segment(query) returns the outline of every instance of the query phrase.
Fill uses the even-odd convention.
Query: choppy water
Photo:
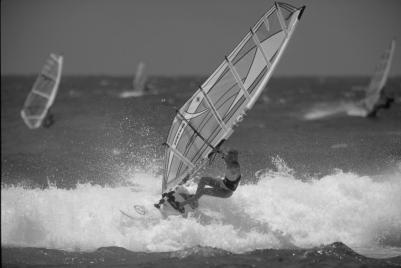
[[[33,131],[26,128],[19,116],[19,111],[35,77],[2,77],[2,174],[1,207],[2,247],[31,247],[75,251],[93,251],[101,247],[117,246],[136,252],[169,252],[198,246],[216,248],[240,254],[259,249],[285,249],[318,247],[339,241],[366,255],[377,257],[401,256],[401,106],[398,102],[389,110],[382,111],[376,120],[348,116],[343,102],[351,103],[359,98],[361,92],[351,90],[353,86],[368,83],[365,78],[341,79],[287,78],[273,79],[264,95],[233,135],[226,147],[238,147],[244,174],[244,182],[230,199],[201,198],[199,213],[188,218],[172,217],[164,220],[152,205],[160,196],[163,150],[162,146],[174,114],[173,106],[180,106],[191,94],[202,77],[169,78],[157,77],[151,79],[152,95],[135,98],[120,98],[121,93],[127,90],[131,82],[130,78],[108,77],[80,77],[64,78],[53,111],[57,122],[50,128]],[[388,89],[401,96],[401,79],[391,79]],[[213,175],[220,175],[221,162],[217,161],[207,172]],[[137,214],[132,205],[143,205],[147,212],[145,216]],[[122,215],[120,210],[127,211],[134,219]]]

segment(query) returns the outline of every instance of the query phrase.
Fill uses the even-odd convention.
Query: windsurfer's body
[[[51,127],[54,123],[54,116],[50,109],[51,108],[49,108],[47,113],[45,117],[42,122],[42,127],[47,128]]]
[[[380,98],[370,111],[369,110],[366,116],[366,117],[373,118],[377,116],[377,112],[381,109],[389,109],[391,105],[394,101],[394,98],[385,94],[383,89],[380,93]]]
[[[241,179],[241,175],[240,166],[238,162],[238,151],[234,150],[231,150],[226,153],[228,154],[223,154],[223,158],[226,164],[226,170],[224,179],[208,177],[203,177],[200,179],[196,193],[194,195],[190,196],[184,201],[179,203],[179,207],[182,208],[188,204],[193,208],[197,207],[197,201],[204,195],[222,198],[228,198],[233,194],[237,187]]]

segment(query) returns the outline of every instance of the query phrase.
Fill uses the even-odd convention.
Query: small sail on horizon
[[[140,92],[144,92],[147,78],[146,77],[144,72],[145,68],[145,65],[142,61],[138,64],[135,76],[133,80],[133,90],[136,91]]]
[[[364,108],[369,112],[373,110],[375,106],[380,100],[382,91],[387,81],[390,70],[396,44],[395,40],[392,40],[389,47],[382,53],[380,60],[376,67],[374,75],[372,77],[368,86],[365,90],[365,98],[361,101]]]
[[[21,116],[26,125],[31,129],[35,129],[40,127],[54,101],[57,94],[62,72],[63,61],[63,57],[52,53],[47,59],[45,64],[35,82],[30,93],[28,94],[21,112]]]
[[[277,2],[259,19],[242,40],[211,75],[198,89],[193,95],[178,111],[172,123],[166,143],[162,189],[162,194],[183,183],[208,163],[210,158],[218,147],[234,132],[234,127],[242,121],[247,111],[253,107],[266,85],[293,33],[305,7],[297,8],[285,3]]]
[[[145,65],[142,61],[138,64],[137,69],[135,75],[132,82],[132,90],[128,90],[121,93],[120,92],[120,97],[123,98],[138,97],[142,96],[147,92],[145,92],[147,80],[147,76],[145,74]]]

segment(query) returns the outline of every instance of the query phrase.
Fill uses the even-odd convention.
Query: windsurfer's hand
[[[190,177],[190,174],[187,174],[183,179],[183,181],[187,181]]]
[[[221,155],[222,159],[225,159],[227,155],[225,152],[220,150],[219,152]]]

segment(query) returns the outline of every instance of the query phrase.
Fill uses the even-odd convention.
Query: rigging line
[[[179,116],[187,123],[197,136],[201,138],[212,150],[218,152],[219,150],[212,145],[211,146],[210,142],[205,139],[192,125],[180,112],[178,109],[176,111]]]

